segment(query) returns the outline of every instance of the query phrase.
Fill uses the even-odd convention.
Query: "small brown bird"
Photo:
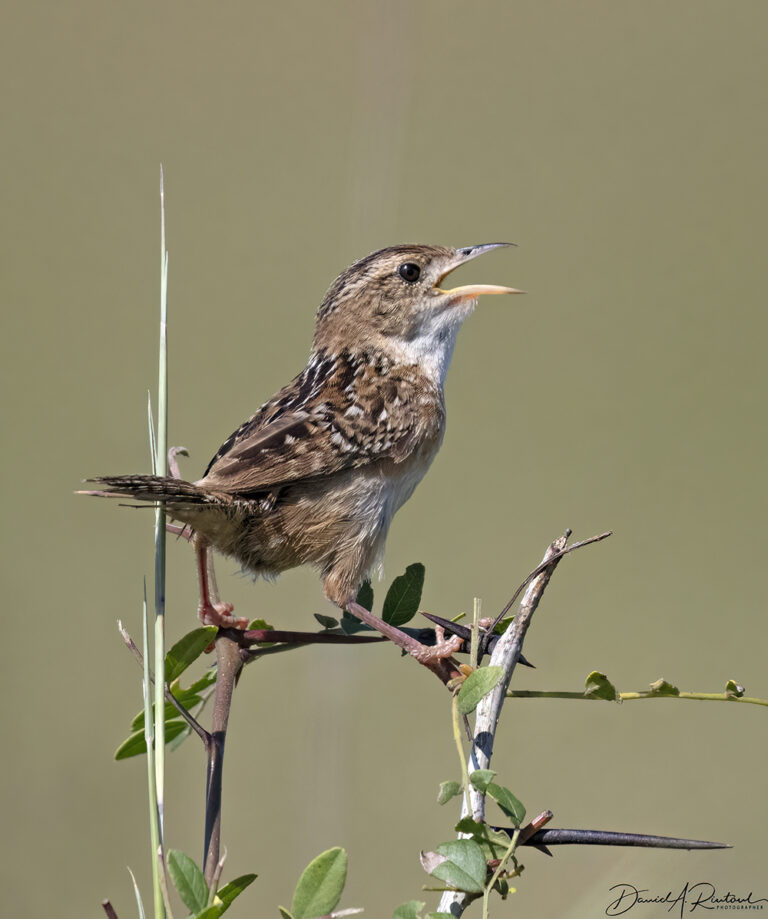
[[[170,516],[194,528],[200,579],[200,619],[212,625],[245,627],[246,621],[231,616],[232,606],[219,602],[212,575],[211,548],[237,560],[249,573],[271,577],[301,564],[311,564],[320,570],[326,596],[339,608],[361,615],[355,600],[360,584],[380,561],[393,514],[406,502],[429,467],[442,442],[445,425],[444,382],[459,328],[472,312],[480,295],[521,293],[509,287],[472,285],[443,290],[440,285],[452,270],[483,253],[512,244],[494,243],[458,249],[424,245],[401,245],[383,249],[356,262],[335,280],[319,308],[312,350],[306,368],[227,438],[198,482],[144,475],[108,476],[94,479],[107,488],[89,494],[165,503]]]

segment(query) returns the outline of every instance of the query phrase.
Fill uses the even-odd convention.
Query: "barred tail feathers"
[[[180,479],[150,475],[98,476],[86,481],[106,486],[104,489],[84,491],[80,493],[101,497],[124,498],[154,503],[161,502],[172,506],[224,505],[233,503],[231,496],[222,493],[210,491]]]

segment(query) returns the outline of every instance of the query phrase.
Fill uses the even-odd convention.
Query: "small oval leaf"
[[[585,695],[591,697],[611,701],[621,702],[620,695],[613,684],[608,679],[606,675],[597,671],[593,671],[588,675],[585,685]]]
[[[494,799],[504,813],[512,820],[515,827],[519,827],[524,819],[526,811],[525,807],[510,790],[491,781],[487,786],[486,793]]]
[[[369,580],[365,580],[357,593],[356,602],[370,612],[373,608],[374,594],[372,586]]]
[[[437,800],[438,804],[443,805],[453,798],[461,793],[462,787],[460,782],[454,780],[442,782],[440,785]]]
[[[679,688],[670,683],[662,678],[650,684],[650,691],[656,695],[669,696],[679,696]]]
[[[423,901],[412,900],[399,906],[394,910],[393,919],[421,919],[421,912],[427,904]]]
[[[493,859],[501,859],[509,847],[511,830],[506,832],[501,828],[490,826],[483,822],[477,822],[467,815],[459,821],[455,828],[457,832],[468,834],[482,849],[487,862]]]
[[[194,913],[206,909],[209,891],[202,872],[190,857],[183,852],[172,849],[167,852],[166,862],[170,878],[180,897],[189,910]]]
[[[176,642],[166,654],[165,663],[165,678],[167,683],[171,683],[176,679],[202,654],[205,649],[215,638],[218,630],[215,626],[197,628],[188,633]]]
[[[298,882],[293,898],[291,911],[295,919],[315,919],[333,911],[340,900],[346,880],[347,868],[347,855],[344,849],[336,847],[320,854],[308,865]]]
[[[458,694],[458,707],[461,714],[466,715],[472,712],[483,697],[493,690],[503,675],[503,668],[499,666],[488,666],[476,669],[464,681]]]
[[[122,760],[146,753],[146,745],[144,731],[142,730],[132,734],[119,746],[114,755],[115,760]],[[186,723],[180,720],[173,720],[166,723],[166,732],[165,739],[167,744],[182,734],[187,728]]]
[[[385,622],[398,627],[410,621],[418,610],[421,599],[424,581],[425,571],[423,564],[415,563],[407,567],[405,573],[395,578],[388,591],[384,602],[382,616]]]
[[[489,784],[496,775],[495,771],[487,769],[483,770],[476,770],[469,774],[469,780],[476,788],[482,792],[485,792]]]
[[[465,892],[478,894],[483,892],[487,870],[486,862],[481,847],[472,840],[463,839],[445,843],[437,847],[437,852],[446,859],[434,868],[432,875]]]
[[[183,707],[190,711],[203,700],[199,694],[186,690],[173,692],[175,697]],[[164,712],[166,724],[171,720],[177,719],[183,717],[172,703],[166,702]],[[144,712],[142,709],[134,718],[131,724],[131,731],[143,730],[144,726]],[[154,718],[154,704],[152,707]]]
[[[238,877],[228,883],[218,890],[217,895],[224,907],[222,911],[226,911],[234,900],[257,878],[256,874],[250,873]]]
[[[212,905],[199,912],[190,915],[189,919],[219,919],[225,909],[220,905]]]

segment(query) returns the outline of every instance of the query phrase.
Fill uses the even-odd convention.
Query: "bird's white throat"
[[[415,336],[408,338],[401,338],[392,342],[390,353],[393,359],[406,364],[414,364],[420,367],[434,385],[443,389],[446,376],[454,350],[459,329],[474,309],[477,301],[471,300],[425,318]]]

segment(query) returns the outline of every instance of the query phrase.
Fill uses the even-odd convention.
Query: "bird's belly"
[[[269,576],[305,563],[313,564],[325,572],[340,565],[363,576],[380,561],[386,536],[394,513],[408,500],[431,462],[433,452],[402,464],[385,462],[369,467],[347,471],[317,482],[309,481],[285,488],[271,511],[251,516],[236,546],[228,552],[240,560],[244,567],[254,573]]]

